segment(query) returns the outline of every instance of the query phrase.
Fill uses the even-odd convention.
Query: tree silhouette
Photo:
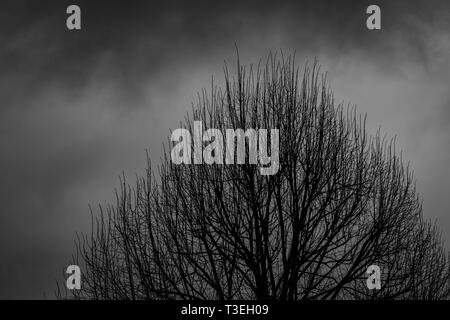
[[[377,134],[371,137],[366,133],[365,118],[352,109],[336,103],[323,75],[316,64],[300,72],[293,56],[286,57],[269,54],[265,65],[245,68],[237,60],[237,70],[232,76],[225,66],[225,85],[223,89],[212,86],[211,93],[204,90],[198,95],[198,102],[181,126],[191,130],[193,120],[202,120],[204,128],[233,129],[279,129],[279,172],[273,175],[262,176],[255,164],[219,165],[174,165],[167,150],[157,171],[153,171],[149,162],[146,175],[131,186],[122,177],[115,204],[103,209],[93,223],[92,234],[78,236],[75,260],[83,269],[82,289],[71,293],[74,298],[89,299],[437,299],[449,298],[449,262],[437,227],[424,219],[412,174],[395,149],[395,142]],[[381,270],[381,290],[369,290],[366,285],[368,265],[377,264]]]

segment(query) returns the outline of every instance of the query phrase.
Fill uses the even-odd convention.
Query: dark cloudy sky
[[[328,71],[329,79],[337,100],[358,105],[359,111],[367,114],[371,132],[380,127],[391,136],[397,135],[398,146],[414,170],[418,189],[423,201],[425,217],[438,221],[446,241],[450,245],[450,103],[450,1],[326,1],[264,2],[224,1],[143,2],[131,1],[15,1],[0,2],[0,298],[43,298],[45,293],[52,299],[56,279],[60,279],[73,251],[74,232],[88,230],[90,221],[88,205],[104,204],[110,201],[122,170],[130,179],[144,171],[146,148],[154,162],[158,162],[169,128],[176,128],[200,88],[209,86],[211,77],[221,80],[224,60],[234,62],[236,43],[243,63],[256,63],[271,50],[281,49],[286,53],[296,52],[297,61],[300,65],[317,57],[324,71]],[[382,31],[370,31],[365,28],[366,8],[370,3],[381,6]],[[68,4],[78,4],[82,11],[82,31],[67,31],[65,24]]]

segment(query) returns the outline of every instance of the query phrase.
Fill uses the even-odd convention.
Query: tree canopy
[[[336,103],[326,80],[316,64],[299,69],[293,56],[284,57],[270,54],[262,65],[243,67],[238,60],[234,74],[224,67],[225,85],[201,91],[197,102],[181,125],[190,131],[194,121],[201,121],[204,128],[231,129],[279,129],[279,171],[272,175],[261,175],[255,163],[233,164],[173,164],[170,159],[171,140],[156,171],[149,163],[145,175],[131,185],[122,179],[115,203],[94,214],[92,233],[79,236],[74,261],[83,269],[82,290],[72,292],[74,298],[90,299],[444,299],[449,297],[449,261],[437,227],[423,217],[421,201],[417,194],[412,173],[395,148],[395,142],[380,134],[368,135],[364,118],[356,109]],[[381,268],[381,290],[369,290],[366,285],[367,267],[374,264]]]

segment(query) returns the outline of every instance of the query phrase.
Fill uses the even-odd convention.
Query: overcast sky
[[[243,64],[256,63],[271,51],[282,49],[286,55],[295,51],[299,66],[316,58],[328,75],[336,100],[357,105],[360,112],[368,115],[369,128],[372,132],[379,127],[390,136],[397,136],[397,145],[414,171],[418,190],[423,200],[424,216],[438,222],[446,242],[450,245],[450,168],[450,1],[395,1],[395,5],[380,1],[301,1],[289,2],[275,1],[265,4],[260,1],[244,4],[240,1],[185,1],[181,4],[164,1],[159,4],[153,1],[1,1],[0,17],[0,298],[43,298],[45,293],[52,299],[56,279],[61,279],[72,254],[75,231],[89,231],[90,216],[88,205],[106,204],[112,199],[122,170],[131,179],[144,172],[146,148],[154,162],[158,162],[170,128],[176,128],[200,89],[210,85],[211,76],[221,81],[224,61],[233,64],[237,44]],[[69,4],[79,4],[82,14],[82,31],[66,30],[66,9]],[[370,31],[365,27],[366,9],[369,4],[378,4],[381,8],[382,30]]]

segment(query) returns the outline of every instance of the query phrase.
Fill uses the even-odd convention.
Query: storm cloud
[[[379,128],[390,136],[397,136],[397,146],[414,171],[418,190],[423,200],[425,217],[438,221],[445,239],[450,245],[450,218],[449,209],[450,171],[447,166],[450,161],[450,23],[448,19],[450,4],[444,1],[377,1],[382,13],[382,30],[370,31],[365,26],[368,1],[338,1],[253,2],[231,1],[217,2],[91,1],[4,1],[0,6],[0,40],[0,178],[0,298],[52,298],[56,279],[60,279],[72,253],[75,231],[90,231],[89,205],[106,204],[112,200],[122,171],[131,181],[145,169],[146,149],[154,163],[158,162],[170,129],[176,128],[202,88],[210,86],[212,77],[219,83],[223,80],[222,69],[225,60],[231,66],[236,58],[236,46],[243,64],[256,63],[270,52],[296,53],[296,60],[300,66],[317,58],[335,94],[336,101],[358,106],[359,112],[368,114],[368,128],[373,133]],[[82,30],[70,32],[65,26],[67,6],[75,2],[82,8]]]

